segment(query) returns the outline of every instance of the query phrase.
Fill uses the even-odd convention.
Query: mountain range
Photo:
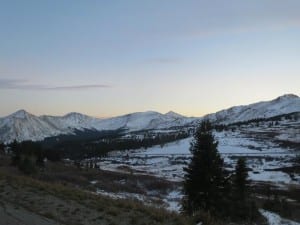
[[[167,129],[176,127],[193,126],[198,123],[201,119],[205,118],[217,123],[227,124],[236,122],[245,121],[258,118],[267,118],[279,115],[296,112],[300,112],[300,98],[292,94],[287,94],[270,101],[260,102],[248,105],[236,106],[207,115],[203,117],[187,117],[171,111],[165,114],[153,111],[137,112],[125,115],[110,118],[102,119],[92,117],[78,113],[73,112],[62,116],[36,116],[23,110],[18,111],[0,119],[0,142],[8,143],[14,140],[20,141],[29,140],[37,141],[45,139],[47,137],[51,137],[63,134],[73,134],[77,130],[96,130],[98,131],[123,129],[129,131],[135,131],[157,129]]]

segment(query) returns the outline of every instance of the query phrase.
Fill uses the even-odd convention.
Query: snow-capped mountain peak
[[[82,123],[90,121],[94,119],[94,118],[88,116],[80,113],[72,112],[70,113],[69,113],[63,116],[62,118],[64,118],[64,119],[69,121],[70,122],[78,123]]]
[[[120,129],[126,129],[130,131],[135,131],[139,130],[152,129],[162,126],[164,126],[168,119],[166,116],[158,112],[152,111],[148,111],[144,112],[137,112],[116,117],[105,119],[102,120],[97,123],[96,127],[98,130],[101,129],[107,130]]]
[[[294,94],[287,94],[280,96],[273,100],[274,101],[283,101],[290,100],[299,99],[299,96],[298,96]]]
[[[215,113],[206,115],[205,117],[215,122],[227,124],[237,122],[244,121],[261,118],[267,118],[279,115],[291,113],[296,112],[300,112],[300,98],[296,95],[291,94],[287,94],[279,97],[270,101],[264,101],[247,105],[238,106],[232,107],[228,109],[222,110]]]
[[[165,115],[171,117],[176,118],[180,118],[184,117],[184,116],[173,111],[168,111],[170,112],[165,113]]]
[[[24,110],[22,109],[20,110],[19,110],[9,115],[8,117],[15,118],[24,119],[31,115],[32,114],[30,114]]]

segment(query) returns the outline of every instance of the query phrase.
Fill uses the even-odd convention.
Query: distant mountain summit
[[[269,101],[264,101],[248,105],[238,106],[232,107],[228,109],[222,110],[216,113],[206,115],[204,118],[207,118],[213,121],[226,124],[254,119],[261,118],[266,118],[273,117],[279,115],[291,113],[296,112],[300,112],[300,99],[297,95],[291,94],[287,94],[279,97],[273,100]]]
[[[149,130],[152,129],[164,129],[173,127],[178,126],[182,126],[186,125],[191,122],[192,122],[192,118],[181,116],[180,117],[168,114],[162,114],[158,112],[152,111],[147,111],[145,112],[138,112],[112,118],[104,119],[95,124],[96,129],[99,130],[127,129],[129,131]]]
[[[294,94],[287,94],[280,96],[272,101],[284,101],[288,100],[299,99],[299,96],[298,96]]]
[[[175,112],[171,111],[165,114],[153,111],[139,112],[124,115],[105,119],[100,119],[74,112],[61,116],[36,116],[29,113],[24,110],[20,110],[0,119],[0,142],[10,143],[14,140],[20,141],[29,140],[37,141],[49,137],[65,134],[73,134],[77,130],[98,130],[96,131],[122,129],[129,132],[132,131],[151,130],[177,128],[199,124],[198,123],[201,119],[206,118],[212,120],[213,122],[226,124],[260,118],[267,118],[295,112],[300,112],[300,98],[292,94],[287,94],[270,101],[266,101],[255,103],[249,105],[237,106],[198,118],[186,117]]]
[[[30,114],[24,110],[22,109],[20,110],[19,110],[9,116],[11,118],[15,118],[24,119],[29,117],[30,116],[32,115]]]
[[[183,118],[184,116],[173,111],[170,111],[165,114],[165,115],[170,117],[177,118]]]

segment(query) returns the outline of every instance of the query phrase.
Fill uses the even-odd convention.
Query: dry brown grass
[[[72,188],[59,184],[54,184],[48,183],[24,176],[16,175],[9,175],[0,173],[0,187],[1,189],[0,200],[4,201],[8,201],[12,204],[18,205],[33,212],[64,224],[119,224],[133,224],[162,224],[192,224],[187,219],[177,214],[168,212],[164,210],[145,206],[140,202],[128,200],[114,200],[107,197],[99,196],[93,194],[76,188]]]

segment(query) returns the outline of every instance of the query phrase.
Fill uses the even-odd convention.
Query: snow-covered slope
[[[63,134],[72,134],[76,130],[82,130],[86,129],[93,130],[111,130],[124,129],[130,131],[157,129],[168,128],[176,126],[184,126],[191,122],[194,119],[181,116],[178,114],[163,114],[151,111],[145,112],[140,112],[129,114],[122,116],[105,119],[100,119],[91,117],[77,113],[70,113],[62,117],[54,116],[35,116],[23,110],[20,110],[6,117],[0,119],[0,142],[8,143],[14,140],[20,141],[29,140],[43,140],[44,138]]]
[[[145,112],[140,112],[129,114],[123,116],[106,119],[100,121],[94,126],[99,130],[103,130],[121,129],[119,128],[127,129],[130,131],[146,130],[153,129],[157,129],[168,128],[178,126],[183,126],[193,121],[193,119],[182,116],[179,117],[178,113],[176,117],[174,114],[162,114],[157,112],[151,111]]]
[[[0,141],[6,142],[10,142],[13,140],[21,141],[24,140],[39,140],[49,136],[53,136],[64,132],[62,128],[52,126],[48,123],[42,119],[26,112],[25,110],[20,110],[4,118],[0,119]]]
[[[164,115],[175,118],[183,118],[184,116],[173,111],[170,111],[165,114]]]
[[[210,114],[204,117],[216,122],[221,123],[227,124],[237,122],[260,118],[268,118],[273,117],[279,115],[286,114],[294,112],[300,112],[300,98],[297,96],[292,94],[288,94],[279,97],[273,100],[269,101],[260,102],[248,105],[238,106],[232,107],[228,109],[222,110],[216,113]]]
[[[61,117],[53,116],[41,116],[40,118],[58,129],[65,129],[63,130],[70,129],[76,129],[80,130],[87,129],[94,129],[93,124],[94,124],[101,119],[99,119],[91,117],[78,113],[73,112]]]
[[[38,117],[29,113],[24,110],[20,110],[6,117],[0,119],[0,141],[5,142],[10,142],[14,140],[20,141],[27,140],[41,140],[45,138],[62,134],[69,134],[73,133],[75,129],[79,130],[88,129],[92,129],[92,124],[96,119],[77,113],[71,113],[66,115],[62,117],[46,116],[42,116]]]
[[[116,117],[105,119],[100,119],[91,117],[77,113],[70,113],[62,117],[54,116],[35,116],[23,110],[20,110],[6,117],[0,119],[0,142],[10,142],[14,140],[20,141],[27,140],[41,140],[45,138],[62,134],[71,134],[76,130],[92,129],[95,130],[109,130],[124,129],[128,131],[134,131],[154,129],[165,129],[190,125],[196,125],[201,118],[186,117],[171,111],[165,114],[152,111],[142,112],[138,112]],[[284,95],[271,101],[256,103],[244,106],[237,106],[208,115],[204,117],[216,122],[226,124],[240,121],[244,121],[259,118],[266,118],[294,112],[300,112],[300,98],[295,95]]]

